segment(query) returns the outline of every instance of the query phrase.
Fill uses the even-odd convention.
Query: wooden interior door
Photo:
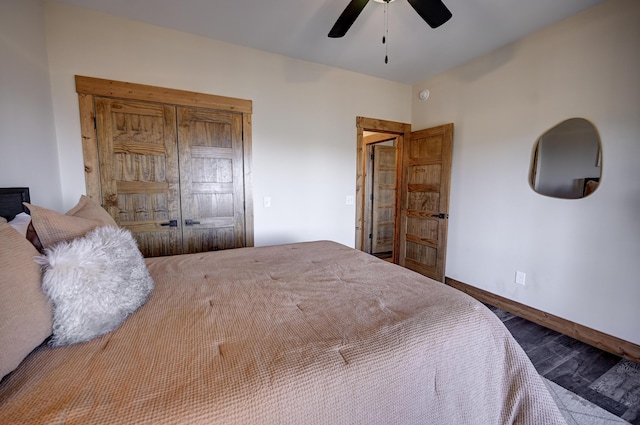
[[[412,132],[409,140],[405,141],[403,156],[400,250],[399,264],[439,281],[444,281],[449,203],[449,194],[451,167],[453,134],[453,123],[438,127]]]
[[[395,213],[396,203],[396,148],[393,146],[373,145],[373,179],[372,190],[373,194],[372,205],[372,254],[377,254],[392,253],[394,244]]]
[[[180,176],[183,222],[184,253],[198,252],[241,247],[245,246],[245,224],[242,115],[237,113],[188,107],[178,107],[178,141],[180,160]]]
[[[132,231],[144,256],[174,255],[182,253],[180,226],[181,219],[180,208],[175,107],[155,103],[96,97],[96,124],[102,205],[120,225]]]

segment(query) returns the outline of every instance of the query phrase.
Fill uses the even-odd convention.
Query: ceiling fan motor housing
[[[441,0],[408,0],[409,3],[418,14],[431,28],[436,28],[448,21],[452,17],[451,13]],[[365,7],[369,0],[351,0],[337,20],[328,35],[331,38],[336,38],[343,37]],[[374,0],[375,2],[388,4],[395,0]]]

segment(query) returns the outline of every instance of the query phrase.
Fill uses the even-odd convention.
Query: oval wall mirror
[[[538,138],[533,153],[530,175],[530,184],[534,191],[543,195],[564,199],[577,199],[585,197],[597,190],[601,178],[602,162],[602,152],[600,139],[597,130],[593,124],[584,118],[571,118],[551,128]]]

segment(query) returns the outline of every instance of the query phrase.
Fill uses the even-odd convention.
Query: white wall
[[[355,195],[356,163],[356,115],[405,122],[411,119],[411,86],[391,82],[157,27],[53,2],[46,2],[47,38],[58,143],[60,154],[62,189],[65,208],[71,208],[85,191],[77,98],[75,91],[74,74],[249,99],[253,101],[253,155],[256,245],[322,239],[328,239],[354,246],[355,206],[345,206],[346,195]],[[272,197],[272,208],[264,209],[262,200],[266,196]]]
[[[61,193],[48,66],[44,24],[44,12],[41,0],[3,0],[0,6],[0,77],[0,187],[30,186],[32,200],[37,199],[40,205],[50,208],[61,208]]]
[[[638,265],[640,258],[640,41],[640,2],[633,0],[611,0],[491,53],[414,86],[412,125],[415,130],[450,122],[454,123],[454,147],[450,213],[447,276],[635,343],[640,344],[640,281]],[[531,156],[535,142],[546,130],[570,117],[583,117],[595,124],[602,140],[603,174],[599,189],[589,197],[577,200],[560,200],[539,195],[529,188],[528,178]],[[514,283],[515,270],[526,272],[526,287]],[[416,93],[426,87],[432,92],[428,102],[418,101]]]

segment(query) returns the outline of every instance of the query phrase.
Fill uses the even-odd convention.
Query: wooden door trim
[[[365,194],[366,161],[367,157],[366,152],[366,145],[363,134],[364,131],[371,131],[381,133],[397,134],[396,153],[396,192],[395,225],[393,249],[393,262],[397,264],[398,260],[400,217],[400,198],[398,190],[401,179],[402,168],[403,148],[404,141],[409,138],[411,131],[411,124],[357,116],[356,118],[357,136],[356,186],[356,215],[355,238],[355,248],[362,251],[366,245],[364,242]]]
[[[96,117],[95,113],[94,96],[89,94],[78,94],[79,100],[79,104],[81,131],[82,146],[83,154],[85,178],[86,195],[91,199],[101,204],[101,186],[100,182],[97,131],[95,123]]]
[[[203,108],[243,113],[252,113],[252,101],[248,100],[188,91],[154,86],[75,75],[76,91],[79,94],[95,95],[114,98],[137,100],[183,106],[199,107]]]
[[[243,142],[244,180],[244,192],[245,214],[245,243],[247,247],[254,247],[254,215],[252,167],[252,121],[251,123],[252,115],[249,113],[243,113]]]

